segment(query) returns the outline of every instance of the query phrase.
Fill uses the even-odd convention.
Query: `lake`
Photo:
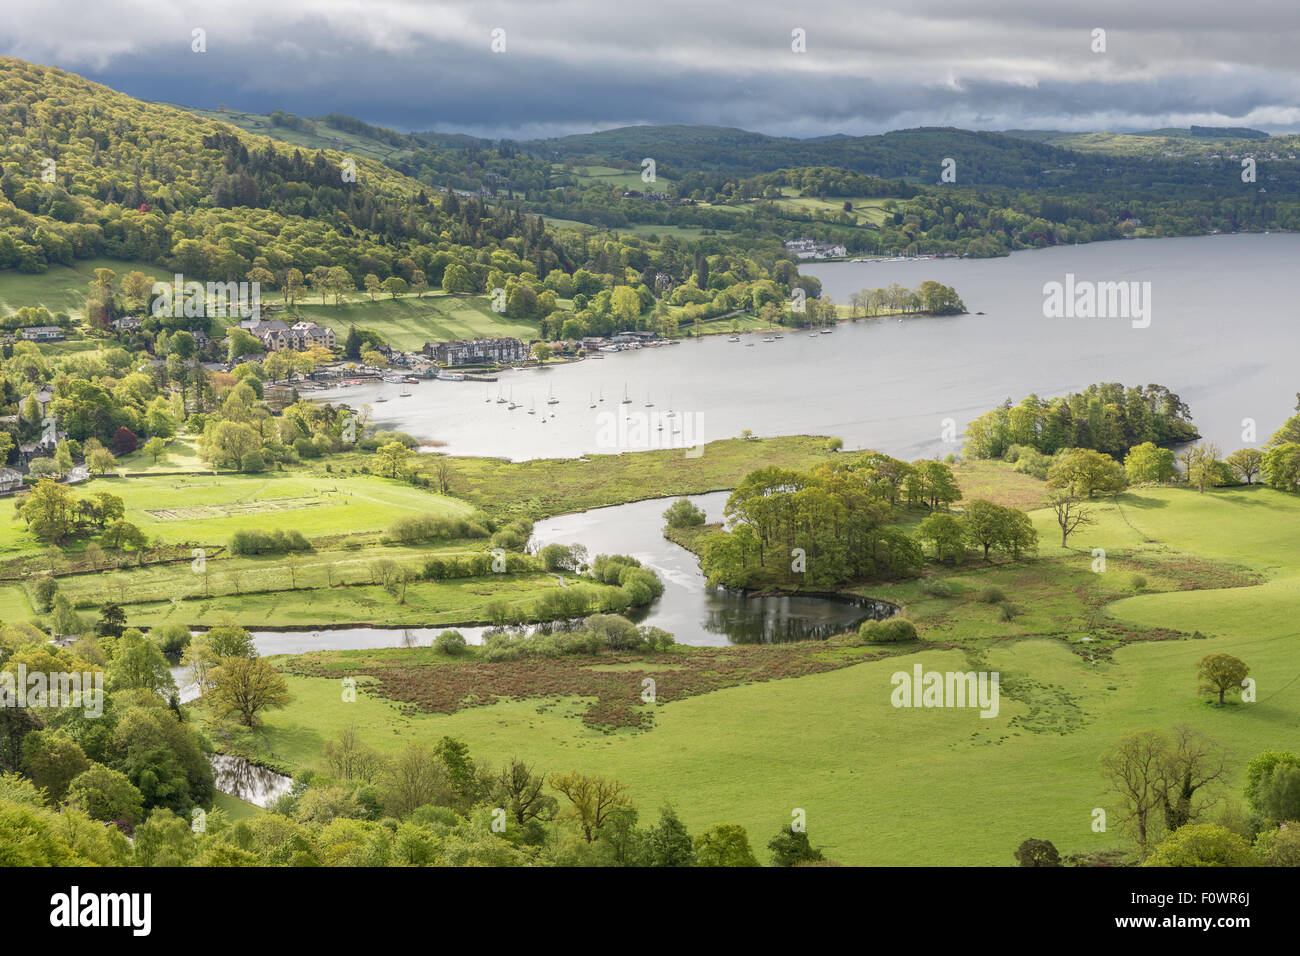
[[[566,365],[503,372],[498,383],[425,382],[399,398],[400,385],[380,384],[312,393],[313,397],[359,405],[383,396],[391,400],[373,405],[375,424],[441,442],[449,454],[530,458],[579,456],[676,445],[672,423],[687,420],[702,441],[740,435],[827,434],[843,438],[846,449],[873,448],[910,460],[958,451],[960,443],[943,442],[944,419],[952,419],[959,437],[968,421],[1009,397],[1059,395],[1099,381],[1166,385],[1188,403],[1203,435],[1229,452],[1243,446],[1242,419],[1254,418],[1261,444],[1292,412],[1295,404],[1296,304],[1300,299],[1300,235],[1276,234],[1117,241],[1021,252],[1000,259],[804,264],[802,270],[823,280],[824,292],[843,305],[854,291],[898,283],[913,288],[928,278],[954,286],[973,315],[866,320],[841,324],[829,336],[783,329],[783,339],[763,343],[761,334],[743,335],[739,344],[717,335],[666,347],[625,351]],[[1044,283],[1064,282],[1067,272],[1084,282],[1150,282],[1150,327],[1134,328],[1128,319],[1051,319],[1043,317]],[[648,416],[665,416],[670,408],[677,416],[662,432]],[[513,411],[495,401],[498,388],[521,406]],[[558,405],[545,404],[552,389]],[[632,402],[620,406],[625,388]]]

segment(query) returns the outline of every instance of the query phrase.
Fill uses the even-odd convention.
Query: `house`
[[[423,355],[442,365],[486,364],[491,363],[502,364],[526,360],[529,347],[517,338],[459,340],[439,343],[425,343]]]
[[[315,322],[305,321],[297,322],[291,327],[281,320],[266,320],[256,318],[242,321],[239,326],[260,340],[267,352],[276,352],[286,350],[305,351],[315,345],[328,349],[335,348],[335,334],[331,328],[318,326]]]
[[[786,241],[782,244],[786,250],[795,254],[799,259],[817,259],[842,258],[847,255],[847,249],[844,245],[821,242],[810,238],[802,238]]]
[[[47,413],[50,404],[55,397],[53,391],[47,387],[42,387],[31,394],[37,404],[41,416],[44,417]]]
[[[316,323],[308,321],[300,321],[291,327],[286,334],[286,339],[290,347],[297,351],[305,351],[314,346],[320,346],[327,349],[333,349],[335,345],[335,335],[332,329],[328,327],[320,327]]]
[[[115,320],[111,323],[113,327],[119,331],[124,331],[138,328],[142,325],[143,319],[136,316],[127,316]]]
[[[654,340],[658,337],[657,333],[648,331],[625,331],[617,333],[612,336],[612,341],[616,343],[640,343]]]
[[[57,341],[65,339],[65,333],[62,328],[55,326],[37,326],[19,329],[23,338],[29,341]]]
[[[12,468],[4,467],[0,469],[0,493],[5,493],[13,491],[22,486],[23,482],[23,476],[21,472]]]

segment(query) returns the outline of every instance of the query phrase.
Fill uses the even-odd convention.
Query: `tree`
[[[1300,488],[1300,443],[1286,442],[1270,449],[1264,454],[1262,472],[1264,479],[1270,488],[1288,492],[1293,492]]]
[[[149,454],[155,464],[164,451],[166,447],[167,442],[161,438],[156,436],[150,438],[145,444],[144,451]]]
[[[305,286],[304,276],[300,269],[290,267],[286,272],[283,287],[284,298],[289,305],[293,305],[303,293]]]
[[[39,480],[30,493],[18,503],[22,510],[15,509],[15,517],[22,516],[28,529],[36,539],[58,545],[63,543],[75,527],[75,497],[68,488],[49,479]]]
[[[90,767],[90,762],[79,745],[63,732],[51,730],[37,730],[26,735],[22,741],[23,771],[36,786],[44,789],[53,802],[62,802],[72,780]]]
[[[1113,493],[1123,490],[1125,483],[1124,471],[1120,464],[1108,455],[1089,449],[1076,448],[1062,452],[1061,457],[1048,469],[1048,488],[1065,489],[1077,496],[1092,498],[1098,491]]]
[[[1182,456],[1186,476],[1189,483],[1196,485],[1199,493],[1203,493],[1207,485],[1212,487],[1219,484],[1219,469],[1220,449],[1216,443],[1203,443],[1186,450]]]
[[[661,809],[658,823],[644,833],[642,849],[643,865],[654,867],[689,867],[697,864],[692,840],[689,833],[671,805],[665,804]]]
[[[138,441],[134,433],[124,426],[120,426],[114,434],[112,441],[112,451],[119,456],[134,452],[138,446]]]
[[[232,625],[223,625],[209,629],[203,637],[213,652],[220,660],[229,657],[240,657],[253,658],[258,655],[252,635],[244,628]]]
[[[286,684],[272,665],[263,658],[230,657],[224,659],[209,675],[210,690],[206,698],[219,717],[234,716],[243,726],[251,728],[260,725],[257,715],[264,710],[284,708],[289,702],[290,698]]]
[[[369,273],[364,278],[364,286],[372,301],[376,298],[377,294],[381,291],[381,284],[378,276],[373,273]]]
[[[384,280],[382,284],[382,290],[395,300],[398,296],[409,292],[409,285],[406,280],[398,276],[393,276]]]
[[[509,816],[520,826],[527,825],[530,821],[544,818],[555,810],[556,800],[544,793],[545,775],[535,775],[530,767],[517,758],[513,758],[503,768],[496,782],[496,796]]]
[[[170,665],[158,646],[152,641],[145,638],[139,630],[133,628],[123,632],[109,669],[109,687],[114,691],[140,689],[157,694],[173,694],[178,690],[170,672]]]
[[[220,658],[213,650],[206,636],[201,634],[192,638],[182,655],[180,663],[202,696],[208,690],[208,674],[219,664]]]
[[[630,805],[622,784],[607,778],[573,772],[551,776],[551,786],[568,799],[587,843],[593,843],[614,809]]]
[[[123,634],[126,628],[126,616],[121,606],[114,603],[107,603],[101,607],[101,617],[95,628],[96,635],[100,637],[108,636],[119,637]]]
[[[1152,816],[1163,804],[1164,793],[1162,775],[1168,750],[1168,741],[1160,731],[1145,731],[1126,734],[1112,750],[1102,755],[1100,759],[1103,775],[1107,779],[1110,791],[1120,799],[1123,814],[1121,824],[1132,831],[1143,855],[1147,852],[1154,827]]]
[[[782,867],[791,867],[799,864],[825,860],[821,850],[811,846],[806,831],[796,831],[788,827],[782,827],[767,845],[768,849],[772,851],[772,865]]]
[[[1252,867],[1261,865],[1261,860],[1245,839],[1225,827],[1213,824],[1195,824],[1182,827],[1168,835],[1144,862],[1143,867],[1200,867],[1209,866],[1232,867]]]
[[[334,296],[336,306],[340,305],[343,298],[347,293],[355,290],[355,282],[347,269],[341,266],[335,266],[328,269],[324,287]]]
[[[448,793],[445,767],[430,748],[417,742],[411,742],[392,760],[383,778],[382,798],[385,809],[391,814],[399,818],[404,817],[417,808],[434,803]]]
[[[1069,535],[1081,526],[1092,523],[1091,511],[1083,505],[1080,499],[1073,495],[1057,493],[1049,496],[1047,500],[1055,515],[1062,534],[1061,541],[1061,547],[1066,549]]]
[[[104,448],[100,448],[91,452],[87,458],[87,463],[91,471],[102,475],[113,469],[116,463],[116,458],[112,452]]]
[[[1256,448],[1246,448],[1236,451],[1225,459],[1226,462],[1239,481],[1246,484],[1253,484],[1255,478],[1261,474],[1263,468],[1264,454]]]
[[[67,798],[69,805],[77,807],[93,819],[106,822],[123,821],[132,826],[141,820],[143,813],[143,796],[125,775],[102,764],[92,762],[88,768],[73,778],[68,788]]]
[[[703,525],[706,520],[705,512],[698,508],[687,498],[679,498],[663,513],[668,528],[676,529],[690,527],[697,527]]]
[[[1124,460],[1124,469],[1127,480],[1130,484],[1159,483],[1170,481],[1177,473],[1173,451],[1158,446],[1151,442],[1145,442],[1131,448]]]
[[[1218,705],[1225,704],[1225,695],[1230,689],[1239,694],[1242,689],[1242,683],[1249,673],[1249,667],[1238,658],[1225,654],[1210,654],[1201,659],[1197,666],[1201,684],[1198,688],[1198,692],[1218,692]]]
[[[1279,763],[1261,782],[1257,793],[1256,802],[1260,812],[1266,818],[1280,823],[1300,820],[1300,767],[1292,763]]]
[[[760,865],[751,848],[745,828],[737,824],[715,824],[695,837],[694,844],[698,867],[756,867]]]
[[[936,559],[941,562],[946,559],[955,564],[961,561],[965,556],[965,530],[961,519],[949,514],[936,513],[927,516],[918,526],[916,535],[919,540],[930,543],[934,546]]]
[[[1058,849],[1049,841],[1030,838],[1023,841],[1014,854],[1020,867],[1058,867],[1062,866]]]
[[[544,342],[539,342],[533,345],[532,350],[533,355],[540,363],[544,363],[552,357],[553,351],[550,345]]]
[[[397,441],[393,441],[380,446],[376,451],[377,469],[379,474],[392,478],[396,478],[403,474],[409,469],[411,453],[405,445]]]
[[[1033,551],[1037,546],[1037,533],[1027,515],[1013,508],[998,505],[982,499],[977,499],[968,503],[962,521],[968,541],[974,546],[982,548],[985,560],[988,560],[990,550],[995,547],[1018,558],[1022,551]]]

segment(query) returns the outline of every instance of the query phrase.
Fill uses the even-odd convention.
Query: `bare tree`
[[[1068,536],[1081,526],[1092,523],[1091,509],[1085,507],[1080,498],[1073,495],[1065,494],[1055,494],[1048,498],[1049,505],[1053,508],[1062,533],[1061,548],[1067,547]]]

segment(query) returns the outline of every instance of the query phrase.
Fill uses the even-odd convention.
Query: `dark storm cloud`
[[[696,0],[664,0],[642,5],[574,0],[512,0],[494,3],[331,0],[157,4],[143,0],[10,0],[8,24],[0,27],[0,50],[71,70],[144,98],[211,107],[221,104],[262,112],[279,107],[305,116],[340,111],[400,129],[438,129],[526,137],[637,123],[727,124],[790,136],[874,132],[920,124],[988,128],[1137,129],[1190,123],[1252,125],[1283,132],[1300,128],[1300,76],[1292,48],[1300,23],[1300,5],[1252,1],[1194,6],[1182,2],[1013,3],[1008,0],[890,0],[870,6],[839,0],[807,4],[762,0],[724,5]],[[490,30],[506,29],[506,53],[490,52]],[[791,30],[806,31],[807,53],[791,52]],[[206,30],[207,53],[190,52],[195,28]],[[1094,28],[1106,29],[1106,53],[1091,50]]]

